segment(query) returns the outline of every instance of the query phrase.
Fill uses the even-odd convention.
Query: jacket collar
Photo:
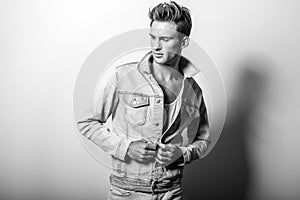
[[[180,56],[179,67],[183,73],[184,75],[184,77],[191,77],[195,75],[200,72],[200,69],[190,62],[189,60],[182,56]],[[151,73],[151,69],[150,68],[153,61],[153,57],[150,50],[145,56],[144,56],[138,64],[138,69],[144,73],[148,73],[149,74]]]

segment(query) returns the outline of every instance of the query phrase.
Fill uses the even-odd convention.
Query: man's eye
[[[162,40],[166,42],[170,41],[169,40],[169,38],[163,38]]]

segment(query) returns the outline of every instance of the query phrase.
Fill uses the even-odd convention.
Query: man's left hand
[[[166,166],[172,163],[182,156],[182,152],[180,148],[177,146],[173,144],[165,144],[159,143],[158,146],[159,146],[156,158],[155,158],[157,162],[161,164]]]

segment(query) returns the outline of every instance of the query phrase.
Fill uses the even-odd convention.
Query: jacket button
[[[160,99],[156,99],[156,101],[158,104],[162,101]]]
[[[136,105],[137,102],[135,98],[132,102],[133,105]]]
[[[155,123],[155,126],[159,126],[159,123]]]

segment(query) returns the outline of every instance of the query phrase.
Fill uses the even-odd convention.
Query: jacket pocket
[[[149,98],[148,96],[133,94],[126,94],[125,96],[124,94],[125,110],[125,117],[126,121],[134,127],[140,126],[144,124],[145,124],[147,116],[147,112],[149,105]]]

